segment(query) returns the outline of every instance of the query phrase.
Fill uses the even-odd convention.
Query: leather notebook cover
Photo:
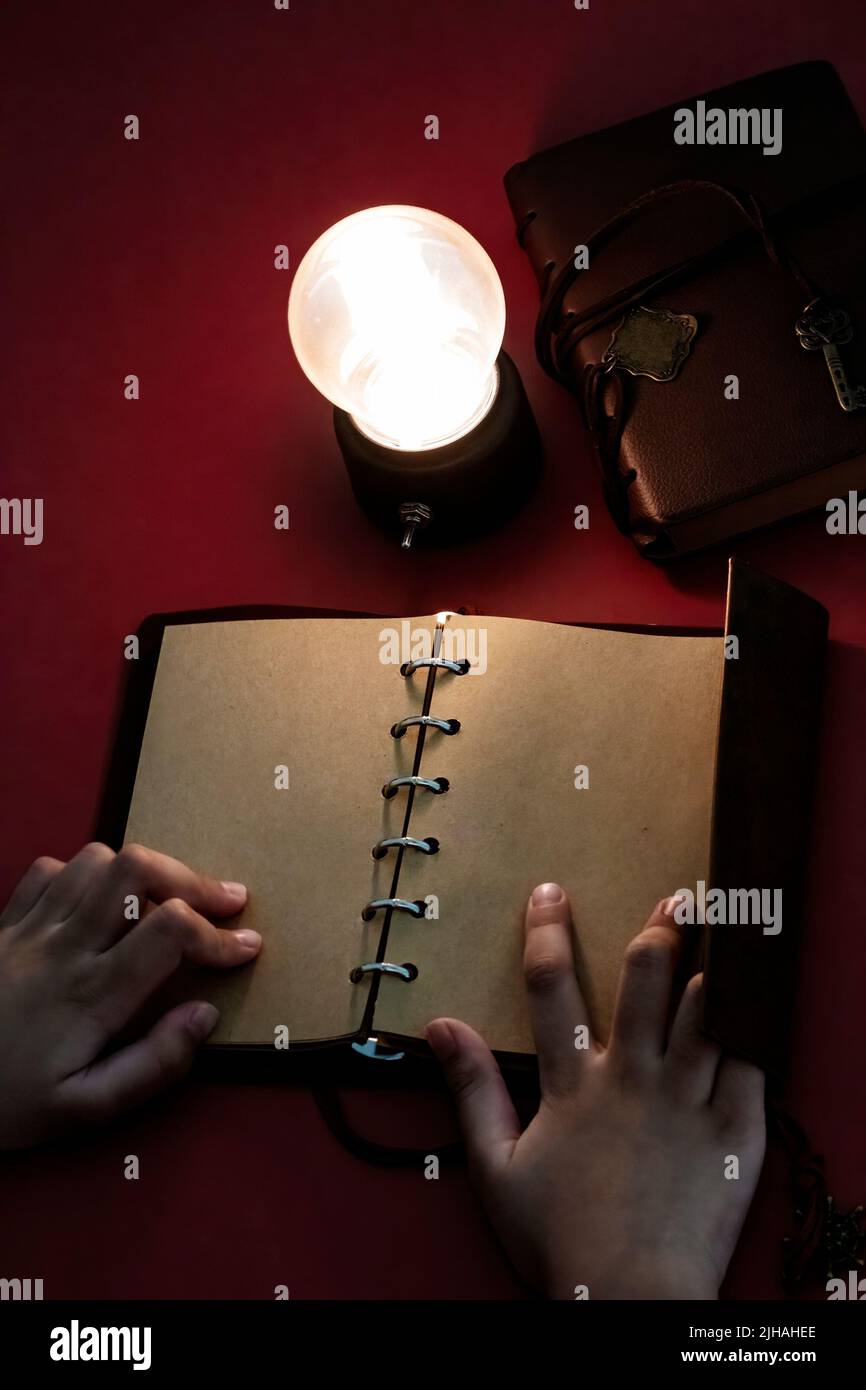
[[[866,237],[866,134],[833,67],[823,62],[809,62],[763,74],[704,95],[706,109],[781,111],[781,150],[765,154],[762,144],[676,144],[675,111],[697,106],[692,99],[537,154],[508,170],[504,183],[519,235],[544,295],[581,245],[591,245],[588,268],[576,274],[552,326],[554,334],[595,305],[591,328],[561,363],[559,377],[581,397],[586,364],[599,363],[624,312],[623,290],[685,264],[632,302],[694,316],[698,331],[675,378],[663,381],[616,372],[625,389],[620,444],[603,459],[608,500],[619,524],[646,554],[662,559],[812,508],[866,485],[866,410],[842,411],[821,351],[803,351],[794,327],[810,297],[786,267],[772,261],[761,237],[732,201],[706,185],[652,201],[595,246],[592,235],[641,195],[679,181],[702,180],[745,191],[758,199],[773,239],[827,298],[847,309],[855,333],[841,351],[850,382],[866,384],[866,279],[862,265]],[[726,379],[737,376],[739,399],[725,398]]]
[[[452,619],[454,625],[486,624],[490,652],[480,679],[431,673],[435,710],[464,721],[459,737],[389,739],[388,724],[421,701],[424,685],[381,663],[379,640],[384,619],[268,608],[154,616],[141,626],[141,658],[132,665],[97,835],[117,847],[129,836],[209,870],[241,877],[250,887],[249,923],[261,929],[267,948],[252,968],[196,984],[224,1013],[213,1052],[259,1054],[282,1071],[322,1050],[342,1053],[374,1032],[413,1050],[430,1018],[442,1012],[468,1018],[504,1056],[532,1058],[520,965],[522,904],[537,878],[560,877],[575,906],[579,971],[590,987],[590,1007],[604,1038],[623,949],[657,898],[702,879],[721,888],[782,890],[782,930],[710,925],[703,934],[708,979],[705,1028],[729,1049],[781,1075],[786,1061],[813,749],[827,614],[813,599],[732,561],[726,631],[741,643],[737,660],[724,660],[721,634],[642,633],[494,618]],[[424,760],[420,771],[449,781],[448,795],[422,794],[411,808],[413,836],[435,831],[441,853],[408,855],[399,872],[399,898],[441,894],[439,917],[360,920],[362,902],[386,892],[393,858],[371,861],[369,844],[402,814],[403,798],[382,799],[381,780],[408,770],[414,757]],[[381,958],[417,965],[416,979],[349,983],[351,966]],[[573,789],[571,767],[581,754],[590,764],[592,791]],[[272,769],[288,758],[291,792],[274,790]],[[290,1027],[291,1050],[274,1052],[274,1023]],[[680,711],[674,727],[659,714],[673,700]],[[637,679],[643,695],[638,707],[624,697]]]
[[[704,937],[705,997],[703,1027],[729,1051],[759,1065],[777,1080],[785,1077],[794,1012],[796,969],[801,931],[804,870],[808,860],[810,816],[828,626],[828,611],[812,597],[742,562],[730,560],[725,635],[737,637],[738,657],[725,661],[715,775],[710,883],[727,893],[761,886],[778,891],[782,912],[780,931],[733,924],[707,927]]]

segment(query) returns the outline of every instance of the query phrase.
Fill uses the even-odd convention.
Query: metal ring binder
[[[423,732],[429,728],[435,728],[447,735],[454,735],[460,730],[460,722],[455,719],[442,719],[426,714],[406,716],[391,727],[390,734],[396,739],[402,738],[411,726],[419,726],[422,732],[416,753],[415,770],[412,774],[395,777],[382,786],[382,795],[387,799],[393,798],[400,787],[425,789],[436,795],[449,790],[448,778],[423,778],[417,771],[424,743]],[[436,854],[441,847],[436,837],[419,838],[405,834],[380,839],[372,848],[372,858],[382,860],[390,849],[412,849],[427,855]],[[402,911],[417,919],[426,917],[427,903],[423,900],[412,900],[391,896],[368,901],[360,913],[364,922],[370,922],[378,911]],[[414,964],[397,965],[386,961],[372,961],[353,967],[348,978],[358,984],[367,974],[392,975],[410,982],[418,976],[418,970]],[[448,670],[458,675],[466,674],[470,668],[469,660],[453,661],[437,656],[404,662],[400,668],[402,676],[408,677],[421,667]],[[355,1050],[369,1056],[377,1055],[377,1041],[372,1036],[363,1044],[353,1043]],[[403,828],[408,830],[411,795]],[[429,709],[431,683],[423,707]],[[391,888],[393,893],[397,886],[399,870]],[[383,936],[380,950],[386,949]],[[385,934],[388,929],[386,917]]]
[[[370,921],[378,910],[384,910],[391,909],[404,911],[417,918],[424,916],[427,904],[421,900],[412,901],[398,898],[384,898],[369,901],[361,912],[362,921]]]
[[[438,668],[448,670],[458,675],[463,675],[468,673],[470,669],[470,663],[468,659],[453,660],[440,657],[413,659],[400,665],[400,673],[405,677],[409,677],[417,670],[421,668]]]
[[[427,715],[415,715],[406,717],[391,726],[390,734],[396,739],[402,738],[410,726],[416,725],[428,728],[437,728],[447,735],[455,735],[460,730],[460,722],[454,719],[446,720]]]
[[[352,969],[349,978],[354,983],[358,983],[366,974],[375,973],[393,975],[411,982],[418,974],[417,968],[413,965],[398,965],[387,962],[367,962]]]
[[[401,786],[410,786],[429,790],[434,795],[442,794],[449,789],[450,784],[447,778],[441,777],[432,779],[419,776],[401,776],[392,779],[382,786],[382,795],[387,799],[393,798]]]
[[[412,848],[429,855],[437,853],[440,847],[438,839],[431,837],[420,839],[409,836],[400,836],[382,839],[373,847],[372,854],[373,858],[378,860],[384,858],[388,849],[393,847],[404,848]]]

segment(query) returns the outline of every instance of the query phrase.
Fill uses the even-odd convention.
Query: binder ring
[[[413,659],[400,665],[400,674],[407,678],[420,668],[438,668],[448,670],[458,675],[462,675],[468,673],[470,669],[470,663],[468,659],[453,660],[439,657]]]
[[[352,1050],[371,1059],[383,1061],[402,1060],[406,1054],[402,1051],[385,1051],[377,1036],[370,1036],[365,1044],[355,1042],[351,1044]]]
[[[427,904],[421,900],[413,901],[392,897],[368,901],[361,913],[362,920],[370,921],[378,910],[386,910],[391,909],[404,911],[417,918],[424,916]]]
[[[382,787],[382,795],[387,799],[393,798],[401,786],[410,786],[429,790],[434,795],[442,794],[448,790],[450,784],[447,778],[441,777],[432,779],[419,776],[401,776],[392,779]]]
[[[455,719],[445,720],[427,715],[412,715],[404,718],[391,726],[390,733],[396,739],[402,738],[410,726],[415,725],[423,727],[437,728],[447,735],[454,735],[460,730],[460,722]]]
[[[394,847],[415,849],[425,854],[431,855],[437,853],[440,847],[439,841],[434,837],[428,837],[424,839],[420,839],[409,836],[400,836],[381,840],[372,848],[372,855],[374,859],[379,860],[385,857],[388,849]]]
[[[366,974],[375,973],[386,975],[392,975],[410,982],[416,978],[419,972],[414,964],[397,965],[389,962],[368,962],[353,968],[348,978],[354,983],[358,983]]]

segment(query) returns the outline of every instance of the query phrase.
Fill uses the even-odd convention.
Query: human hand
[[[457,1104],[475,1184],[489,1218],[517,1270],[532,1284],[553,1297],[605,1299],[716,1299],[762,1168],[765,1140],[762,1071],[728,1056],[699,1032],[701,975],[688,982],[668,1037],[666,1023],[682,933],[672,917],[676,899],[662,901],[626,952],[608,1047],[575,1048],[575,1029],[589,1020],[575,974],[569,903],[560,887],[547,883],[534,891],[527,908],[524,965],[540,1072],[541,1100],[538,1112],[523,1134],[495,1059],[483,1039],[464,1023],[440,1018],[427,1027],[428,1041],[443,1065]],[[738,1159],[739,1177],[731,1177],[731,1157]]]
[[[145,1036],[103,1057],[104,1048],[182,961],[225,967],[246,963],[258,953],[262,938],[253,930],[216,928],[205,916],[228,917],[240,912],[247,898],[243,885],[220,883],[163,854],[131,844],[116,854],[103,844],[88,844],[66,864],[50,858],[39,858],[23,876],[0,918],[0,1148],[24,1148],[81,1123],[101,1122],[157,1092],[186,1073],[197,1045],[212,1031],[219,1013],[209,1002],[191,1001],[168,1010]],[[140,920],[127,920],[131,897],[139,901]]]

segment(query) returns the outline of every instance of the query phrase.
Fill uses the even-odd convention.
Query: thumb
[[[437,1019],[429,1024],[426,1031],[427,1039],[444,1072],[455,1101],[470,1160],[482,1176],[490,1174],[507,1163],[520,1135],[520,1124],[497,1063],[485,1041],[468,1025],[452,1019]]]
[[[218,1019],[218,1011],[210,1004],[199,1001],[181,1004],[167,1012],[144,1037],[72,1075],[63,1083],[57,1096],[59,1119],[64,1123],[101,1123],[146,1100],[182,1078],[190,1068],[197,1047],[212,1031]]]

